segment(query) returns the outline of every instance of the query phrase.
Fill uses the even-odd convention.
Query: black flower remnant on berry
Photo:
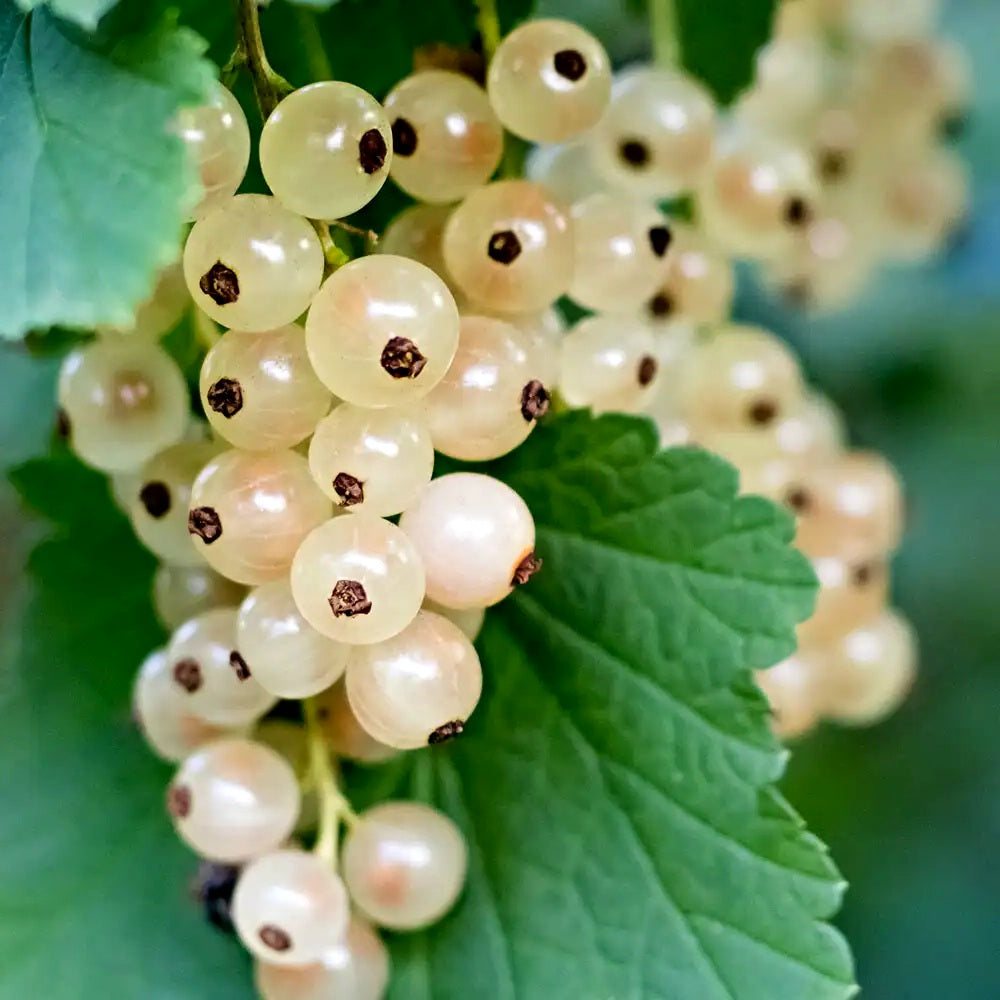
[[[201,669],[197,661],[192,658],[183,658],[174,665],[172,674],[175,682],[190,694],[195,692],[201,687],[203,680]]]
[[[820,178],[825,181],[835,181],[844,177],[847,172],[848,162],[847,156],[842,150],[832,149],[827,149],[820,152],[817,163],[817,167]]]
[[[521,397],[521,414],[525,421],[529,422],[543,416],[548,412],[550,405],[550,394],[538,379],[530,381],[523,387]]]
[[[359,581],[347,580],[338,580],[334,586],[328,601],[334,617],[352,617],[358,615],[367,615],[372,610],[372,602],[368,598],[364,587]]]
[[[644,142],[638,139],[623,139],[619,145],[619,154],[622,160],[633,168],[642,168],[646,166],[651,158],[648,148]]]
[[[785,502],[791,509],[800,514],[804,513],[811,507],[812,501],[810,494],[806,489],[800,486],[790,487],[785,496]]]
[[[242,388],[239,381],[226,377],[222,377],[215,381],[209,388],[206,396],[209,407],[227,419],[231,418],[241,410],[244,404]]]
[[[416,150],[418,141],[416,131],[411,123],[404,118],[397,118],[392,122],[391,129],[393,141],[393,155],[407,157],[412,156]]]
[[[790,225],[798,227],[805,225],[811,220],[811,212],[806,200],[799,196],[793,196],[788,201],[785,208],[785,221]]]
[[[379,130],[374,128],[365,132],[359,141],[359,162],[364,172],[369,175],[374,174],[384,166],[386,160],[388,149],[384,138]]]
[[[448,741],[460,735],[464,732],[464,720],[453,720],[442,725],[433,731],[429,736],[427,741],[429,745],[438,745]]]
[[[576,49],[565,49],[555,53],[553,60],[554,68],[559,75],[573,82],[579,81],[585,74],[587,70],[587,64],[584,56]]]
[[[56,419],[56,424],[55,428],[57,436],[64,440],[69,438],[71,430],[71,425],[69,417],[66,411],[61,407],[57,410]]]
[[[772,423],[778,415],[778,408],[774,401],[765,398],[754,401],[749,407],[747,411],[747,415],[750,421],[755,424],[761,426],[765,426]]]
[[[427,360],[413,341],[405,337],[393,337],[386,344],[381,354],[380,361],[381,367],[392,377],[397,379],[410,378],[416,378],[426,365]]]
[[[530,551],[524,557],[515,569],[511,582],[511,586],[522,585],[528,582],[534,574],[538,572],[542,566],[542,560],[536,555],[534,551]]]
[[[229,659],[229,663],[239,681],[245,681],[251,677],[251,671],[244,657],[237,651],[233,650],[230,654]]]
[[[190,892],[193,899],[202,906],[205,916],[212,925],[227,933],[232,933],[234,929],[231,910],[232,899],[240,871],[237,867],[203,860],[190,884]]]
[[[669,228],[665,225],[661,225],[650,228],[648,234],[649,242],[655,256],[662,258],[672,242],[672,234]]]
[[[199,536],[205,544],[210,544],[217,540],[223,533],[220,517],[213,507],[204,506],[191,509],[189,513],[188,524],[189,533]]]
[[[184,785],[172,785],[167,789],[166,805],[168,813],[172,817],[180,819],[190,815],[192,803],[192,795],[190,789]]]
[[[643,387],[648,386],[655,378],[659,367],[656,358],[651,355],[645,355],[640,359],[637,371],[637,380],[639,385]]]
[[[506,265],[511,264],[520,254],[522,250],[521,242],[516,234],[510,229],[493,233],[488,243],[487,252],[489,257],[496,262]]]
[[[657,318],[664,318],[672,314],[674,310],[674,301],[672,296],[666,292],[662,291],[657,293],[651,298],[647,304],[647,310],[650,315]]]
[[[349,507],[364,502],[364,485],[362,481],[346,472],[339,472],[332,482],[334,491],[339,498],[341,507]]]
[[[171,507],[171,498],[170,491],[167,485],[161,481],[151,481],[144,484],[141,489],[139,495],[140,502],[150,516],[157,519],[161,518],[168,513]]]
[[[239,298],[240,292],[239,280],[236,272],[218,260],[200,279],[199,284],[200,290],[217,304],[221,306],[233,303]]]
[[[851,575],[852,582],[855,586],[864,587],[873,582],[879,575],[881,568],[879,564],[875,562],[867,562],[858,564],[852,568]]]
[[[265,925],[258,930],[258,935],[261,941],[269,948],[275,951],[282,952],[289,950],[292,946],[292,941],[288,933],[274,925]]]

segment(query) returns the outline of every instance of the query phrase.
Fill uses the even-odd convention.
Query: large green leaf
[[[825,852],[773,788],[786,759],[769,734],[766,707],[750,681],[750,669],[770,665],[793,650],[793,626],[810,612],[814,584],[808,564],[788,545],[793,531],[788,516],[761,498],[736,498],[736,475],[724,462],[696,449],[655,454],[655,434],[643,419],[572,415],[540,429],[515,455],[491,468],[525,497],[536,517],[542,572],[489,616],[479,644],[488,684],[483,704],[456,745],[422,752],[396,765],[399,788],[427,796],[461,823],[471,846],[470,884],[460,908],[429,934],[397,939],[394,997],[403,1000],[532,1000],[537,997],[654,1000],[836,1000],[853,994],[851,961],[839,935],[824,922],[838,907],[843,884]],[[356,795],[386,794],[391,777],[359,778]]]
[[[17,337],[32,328],[57,325],[88,327],[101,323],[125,324],[150,289],[156,269],[177,256],[183,200],[189,196],[195,179],[179,140],[166,129],[179,107],[200,102],[212,84],[212,65],[202,58],[203,42],[194,33],[134,8],[116,11],[99,36],[90,39],[43,8],[23,14],[11,0],[0,0],[0,180],[4,209],[0,214],[0,272],[5,276],[0,301],[0,334]]]
[[[15,0],[22,10],[28,11],[46,4],[53,13],[61,17],[75,22],[86,28],[91,29],[95,28],[101,17],[116,4],[119,0]]]

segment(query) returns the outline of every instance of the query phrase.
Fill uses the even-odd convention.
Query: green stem
[[[238,43],[238,47],[242,46],[252,81],[255,96],[262,119],[266,120],[282,98],[293,89],[287,81],[272,69],[265,52],[260,27],[258,6],[255,0],[234,0]]]
[[[296,17],[310,75],[314,81],[326,81],[333,79],[333,71],[318,26],[317,15],[312,11],[300,6],[295,8]]]
[[[649,18],[654,64],[662,68],[674,68],[681,64],[681,53],[675,0],[648,0]]]
[[[496,0],[476,0],[478,9],[477,16],[477,26],[482,40],[484,55],[488,66],[491,61],[501,39],[501,33]]]

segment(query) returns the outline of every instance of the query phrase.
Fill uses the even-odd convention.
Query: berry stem
[[[653,61],[658,67],[671,68],[681,65],[681,50],[678,30],[675,0],[649,0],[648,7],[653,53]]]
[[[310,698],[303,701],[303,710],[306,723],[311,782],[318,799],[319,810],[318,836],[313,851],[333,869],[337,868],[338,839],[340,822],[352,826],[358,818],[338,786],[336,770],[322,732],[316,700]]]
[[[295,7],[295,13],[310,75],[314,81],[327,81],[333,79],[333,70],[320,33],[316,13],[303,7]]]
[[[496,0],[476,0],[477,8],[477,25],[482,42],[485,60],[488,67],[501,40],[501,32]]]
[[[265,52],[260,27],[258,6],[255,0],[234,0],[237,31],[237,50],[242,47],[253,85],[255,96],[262,119],[266,120],[283,97],[292,91],[291,85],[271,67]]]

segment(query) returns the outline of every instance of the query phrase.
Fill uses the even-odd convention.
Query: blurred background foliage
[[[976,100],[961,151],[973,168],[974,213],[948,255],[934,264],[885,274],[856,306],[832,317],[800,316],[764,298],[748,280],[740,294],[739,314],[771,325],[795,344],[813,381],[842,405],[856,445],[876,447],[897,463],[907,483],[911,520],[906,544],[895,564],[895,600],[918,625],[922,645],[921,678],[910,700],[893,719],[871,730],[849,731],[827,727],[794,748],[785,791],[833,853],[852,886],[840,922],[855,949],[864,995],[872,1000],[995,1000],[1000,993],[1000,871],[991,859],[1000,837],[1000,613],[1000,525],[996,513],[1000,491],[1000,59],[1000,1],[946,0],[944,33],[965,45],[975,68]],[[55,363],[7,346],[0,367],[0,464],[5,468],[42,450],[50,432]],[[643,17],[625,0],[541,0],[542,13],[571,16],[599,32],[620,62],[642,54],[649,43]],[[20,584],[25,557],[38,529],[20,509],[9,485],[1,483],[0,618],[13,621],[24,598]],[[16,628],[5,628],[2,659],[15,655]]]

